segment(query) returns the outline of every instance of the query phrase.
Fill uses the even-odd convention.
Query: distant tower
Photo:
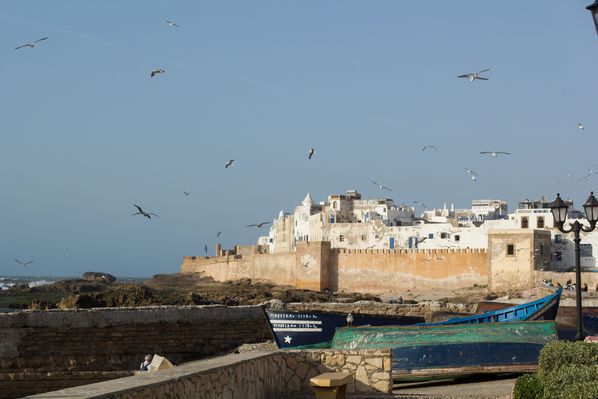
[[[302,205],[305,207],[311,208],[313,204],[313,200],[311,197],[310,193],[308,192],[305,198],[302,202]]]

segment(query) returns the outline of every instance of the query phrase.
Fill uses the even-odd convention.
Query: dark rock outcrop
[[[83,278],[88,281],[97,282],[101,282],[112,283],[116,281],[116,277],[112,275],[107,273],[97,272],[86,272],[83,274]]]

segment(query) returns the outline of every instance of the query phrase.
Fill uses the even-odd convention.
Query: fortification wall
[[[353,292],[386,293],[410,289],[451,289],[469,287],[475,284],[484,285],[488,284],[488,269],[485,251],[476,249],[460,250],[447,249],[435,250],[348,250],[338,249],[332,251],[330,263],[337,268],[338,284],[338,290]]]
[[[62,386],[72,386],[82,382],[76,378],[68,379],[68,371],[77,376],[93,375],[99,381],[102,377],[100,371],[109,372],[136,370],[147,353],[164,355],[175,364],[229,351],[244,343],[260,342],[271,337],[263,313],[259,307],[229,307],[217,305],[212,306],[125,308],[108,308],[84,310],[67,310],[33,311],[0,314],[0,381],[27,381],[26,386],[6,384],[2,394],[8,395],[11,388],[28,390],[18,392],[17,396],[44,391],[47,387],[36,385],[36,376],[26,374],[67,373],[67,378],[62,379]]]
[[[275,283],[316,290],[329,289],[335,291],[343,290],[351,292],[376,293],[394,293],[409,289],[453,289],[488,284],[489,275],[486,251],[482,249],[363,250],[331,249],[329,243],[314,242],[297,246],[297,251],[287,253],[226,256],[217,258],[205,258],[183,257],[180,272],[199,272],[212,277],[219,281],[231,280],[243,278],[266,279]]]

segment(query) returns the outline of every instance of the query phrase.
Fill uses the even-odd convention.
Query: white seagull
[[[227,161],[225,165],[225,168],[229,168],[230,166],[234,166],[234,160],[230,159],[232,160]]]
[[[512,154],[508,152],[498,151],[483,151],[479,153],[483,155],[488,155],[488,154],[492,156],[493,157],[497,157],[499,154],[510,155]]]
[[[481,77],[480,74],[484,72],[486,72],[490,70],[490,68],[479,71],[480,72],[475,73],[469,73],[462,75],[457,76],[460,78],[465,78],[469,79],[470,82],[473,82],[475,80],[490,80],[487,78]]]
[[[48,37],[44,37],[44,38],[39,39],[31,43],[27,43],[19,46],[14,49],[19,49],[25,47],[27,47],[34,48],[38,42],[48,39]]]
[[[179,26],[173,21],[167,20],[166,22],[169,26],[178,28]]]
[[[472,170],[468,169],[469,168],[464,168],[471,177],[471,178],[473,181],[477,181],[477,177],[478,177],[477,173]]]
[[[17,258],[13,259],[19,264],[23,266],[26,266],[32,263],[34,263],[34,261],[29,261],[23,262],[17,259]]]
[[[152,78],[157,75],[160,74],[165,73],[165,70],[157,68],[151,71],[150,77]]]
[[[372,183],[378,186],[380,188],[378,189],[392,191],[391,189],[383,185],[372,180]]]
[[[311,159],[315,152],[315,149],[314,148],[310,148],[308,154],[308,159]]]
[[[578,122],[577,125],[578,128],[582,130],[586,129],[584,128],[586,127],[582,124]]]
[[[592,169],[588,169],[589,173],[586,175],[578,179],[578,181],[585,180],[583,179],[589,180],[593,174],[597,174]]]

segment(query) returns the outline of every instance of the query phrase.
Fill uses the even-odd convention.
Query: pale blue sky
[[[224,246],[255,243],[259,232],[244,225],[273,219],[281,208],[288,212],[310,192],[316,202],[354,187],[366,197],[383,196],[370,179],[391,187],[394,200],[411,204],[415,199],[435,208],[453,202],[458,207],[468,207],[474,198],[508,199],[511,212],[522,198],[554,197],[557,191],[580,204],[595,187],[598,178],[576,181],[597,163],[598,39],[584,1],[331,1],[18,1],[3,1],[0,7],[0,257],[1,275],[71,275],[94,269],[125,277],[177,272],[182,255],[203,255],[204,243],[213,251],[217,231]],[[455,76],[486,68],[489,81],[468,82]],[[161,216],[153,221],[133,216],[133,202]],[[511,151],[511,157],[494,159],[478,155],[483,150]],[[14,49],[17,45],[50,36],[34,48]],[[470,181],[464,167],[477,171],[478,183]],[[151,80],[150,70],[159,67],[167,72]],[[14,258],[36,261],[24,270]],[[437,145],[439,152],[421,152],[425,144]],[[316,147],[315,159],[307,161],[308,148]],[[237,160],[234,168],[223,168],[230,158]],[[167,26],[166,19],[175,20],[181,28]],[[578,120],[587,127],[582,131],[575,126]]]

